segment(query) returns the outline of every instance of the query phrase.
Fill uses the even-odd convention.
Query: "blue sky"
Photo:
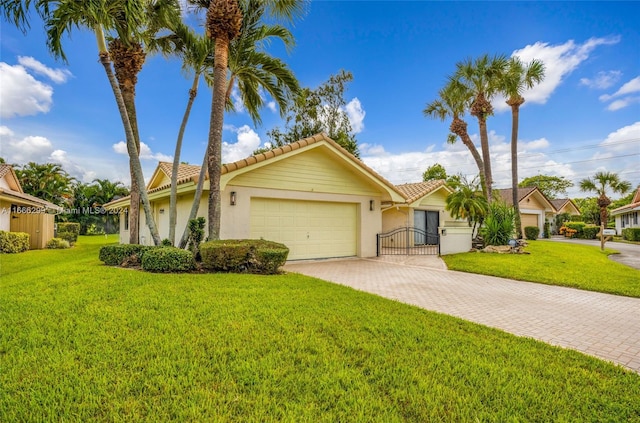
[[[276,43],[269,50],[287,61],[303,86],[315,87],[343,68],[355,75],[346,95],[349,116],[355,129],[363,161],[394,183],[417,182],[427,167],[439,162],[452,174],[460,172],[469,176],[477,173],[469,152],[460,144],[446,145],[449,122],[426,119],[421,110],[434,99],[458,61],[486,54],[518,55],[526,61],[536,57],[545,63],[547,74],[544,82],[525,95],[527,101],[521,111],[519,146],[519,173],[521,178],[542,174],[564,176],[576,183],[600,170],[615,171],[635,186],[640,185],[640,23],[640,2],[456,2],[312,1],[307,15],[292,28],[298,45],[289,55]],[[55,161],[63,164],[70,173],[87,183],[96,177],[128,182],[128,163],[123,147],[124,136],[114,100],[98,59],[94,34],[76,30],[63,42],[69,64],[54,60],[46,48],[41,22],[32,14],[32,27],[26,37],[6,22],[2,22],[0,69],[0,156],[12,163]],[[171,159],[191,80],[180,70],[180,62],[151,56],[141,72],[137,94],[145,176],[149,178],[158,161]],[[277,110],[263,109],[263,126],[255,127],[242,108],[225,116],[224,162],[239,160],[267,141],[266,132],[282,123]],[[496,113],[488,122],[495,184],[497,188],[510,186],[510,114],[502,99],[495,99]],[[182,161],[200,164],[208,133],[211,93],[202,83],[185,138]],[[479,143],[477,123],[467,115],[471,136]],[[572,197],[587,196],[574,187],[569,193]],[[199,25],[201,17],[189,15],[189,19]]]

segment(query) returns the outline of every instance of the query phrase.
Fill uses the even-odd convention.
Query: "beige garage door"
[[[288,260],[355,256],[357,252],[357,204],[290,200],[255,198],[251,199],[251,212],[250,233],[252,238],[262,238],[283,243],[289,247],[290,251]]]
[[[538,215],[536,214],[522,214],[521,217],[522,228],[529,226],[538,226]]]

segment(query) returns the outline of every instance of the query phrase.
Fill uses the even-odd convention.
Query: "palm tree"
[[[107,47],[105,34],[109,31],[116,31],[119,35],[130,28],[140,28],[146,20],[145,15],[148,11],[146,6],[153,0],[101,0],[85,1],[63,0],[3,0],[2,11],[5,18],[11,21],[24,32],[29,28],[28,13],[32,5],[44,22],[48,37],[47,46],[55,57],[67,61],[61,42],[62,36],[74,27],[80,28],[84,27],[94,32],[98,46],[99,60],[103,66],[113,92],[123,125],[132,172],[132,185],[143,186],[144,179],[135,142],[135,137],[124,100],[113,70],[110,55]],[[154,243],[159,244],[160,240],[155,222],[151,213],[150,205],[146,191],[142,188],[141,196],[146,218]]]
[[[207,8],[206,34],[215,42],[214,58],[213,91],[207,151],[207,167],[210,185],[208,205],[208,236],[210,240],[219,239],[220,231],[220,182],[222,133],[226,98],[228,61],[230,44],[240,33],[242,25],[243,13],[237,0],[189,0],[189,2],[198,6]],[[299,0],[276,1],[272,0],[263,2],[253,2],[261,7],[269,6],[273,13],[290,19],[303,11],[304,2]]]
[[[135,102],[135,90],[138,80],[138,75],[144,65],[147,53],[144,48],[153,43],[158,32],[162,29],[175,27],[180,21],[180,7],[177,0],[145,0],[143,6],[145,8],[144,21],[134,22],[138,26],[134,26],[126,18],[126,10],[118,16],[118,22],[116,30],[117,36],[109,42],[109,50],[115,72],[130,121],[138,156],[140,151],[140,140]],[[129,213],[129,242],[133,244],[139,242],[139,220],[140,188],[133,177],[133,169],[129,168],[132,175],[130,208]]]
[[[490,102],[499,89],[499,82],[506,69],[507,63],[507,58],[503,55],[491,57],[484,55],[474,60],[468,59],[457,64],[457,70],[454,77],[467,87],[474,95],[470,106],[470,114],[477,118],[479,126],[487,199],[490,204],[492,198],[492,184],[493,184],[487,126],[486,119],[493,114],[493,107]]]
[[[453,218],[460,219],[467,219],[469,227],[473,227],[472,234],[475,237],[476,230],[482,223],[488,211],[489,207],[486,197],[481,193],[479,185],[475,180],[469,181],[465,178],[461,178],[461,180],[455,191],[446,198],[446,208],[450,213]]]
[[[526,101],[522,95],[524,90],[532,88],[535,84],[539,83],[544,79],[545,69],[543,62],[534,59],[528,64],[523,63],[517,56],[509,59],[507,70],[502,80],[502,91],[507,98],[506,103],[511,107],[512,115],[511,148],[511,155],[513,206],[515,210],[515,222],[517,238],[522,238],[522,227],[518,202],[518,175],[517,148],[519,123],[519,112],[520,106]]]
[[[60,206],[70,206],[73,196],[73,186],[76,180],[63,169],[61,165],[53,163],[38,164],[34,162],[30,162],[15,170],[17,176],[24,192]]]
[[[604,234],[604,230],[607,223],[608,215],[607,207],[611,202],[607,195],[607,190],[614,193],[623,194],[627,192],[631,189],[631,183],[627,181],[622,181],[617,173],[607,172],[596,172],[593,178],[587,178],[580,181],[579,185],[582,192],[593,192],[598,194],[597,204],[600,209],[600,229],[601,248],[604,252],[604,245],[606,240]]]
[[[484,195],[487,195],[484,173],[484,167],[483,160],[467,131],[467,123],[462,119],[467,108],[472,98],[472,93],[458,80],[454,78],[450,78],[445,87],[439,91],[439,98],[428,104],[423,111],[424,115],[430,117],[439,119],[443,121],[448,118],[452,119],[449,129],[450,133],[448,137],[447,142],[451,144],[455,143],[458,137],[462,140],[463,144],[467,147],[476,163],[480,177],[480,182]]]

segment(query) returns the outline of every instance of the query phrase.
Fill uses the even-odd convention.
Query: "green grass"
[[[83,237],[73,250],[38,251],[1,256],[0,301],[0,421],[152,421],[332,422],[469,421],[640,421],[640,375],[597,359],[460,320],[296,274],[269,276],[212,274],[161,275],[103,266],[97,259],[99,240]]]
[[[514,254],[492,254],[476,252],[442,256],[447,266],[451,270],[510,278],[518,280],[536,282],[553,285],[572,287],[587,290],[633,297],[640,297],[640,271],[610,260],[607,256],[616,252],[607,248],[603,253],[599,247],[538,240],[539,241],[528,241],[529,245],[524,249],[531,254],[518,255]]]

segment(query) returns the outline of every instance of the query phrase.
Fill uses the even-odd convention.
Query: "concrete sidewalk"
[[[534,338],[551,344],[573,349],[619,364],[640,373],[640,299],[598,293],[574,289],[445,270],[432,267],[421,266],[419,262],[404,264],[372,259],[347,259],[303,262],[290,262],[285,267],[286,271],[299,273],[352,287],[360,290],[507,331],[516,335]]]

